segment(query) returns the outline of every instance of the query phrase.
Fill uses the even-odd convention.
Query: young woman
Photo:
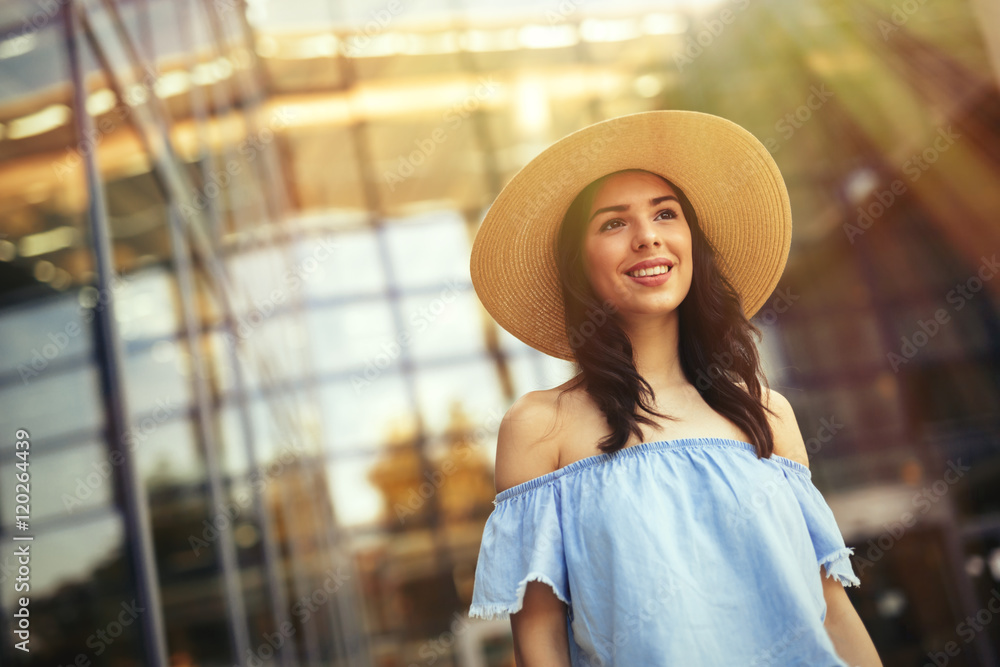
[[[878,655],[843,586],[860,584],[831,510],[812,482],[803,439],[787,399],[761,385],[762,374],[749,320],[776,287],[790,249],[791,217],[785,185],[767,150],[743,128],[717,116],[683,111],[654,111],[607,120],[567,136],[536,157],[507,184],[487,214],[472,250],[472,278],[480,300],[500,325],[534,348],[575,363],[579,374],[558,388],[523,395],[508,411],[498,431],[495,510],[488,519],[479,556],[470,616],[510,619],[519,667],[570,665],[685,666],[752,665],[881,666]]]

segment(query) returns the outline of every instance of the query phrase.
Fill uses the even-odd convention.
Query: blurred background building
[[[1000,664],[1000,326],[1000,8],[988,0],[737,0],[713,2],[395,0],[6,0],[0,7],[0,627],[3,665],[512,666],[509,623],[467,619],[479,542],[492,499],[496,427],[511,401],[528,391],[555,386],[573,375],[572,365],[541,355],[498,328],[479,306],[467,272],[471,241],[489,203],[518,168],[555,139],[600,119],[643,110],[685,108],[723,115],[750,129],[772,152],[790,187],[795,224],[792,255],[775,297],[755,318],[770,383],[793,402],[815,475],[854,551],[862,588],[848,590],[887,666]],[[31,534],[30,653],[15,650],[18,564],[12,536]],[[18,526],[15,473],[30,471],[30,526]],[[15,446],[17,428],[30,432],[28,455]]]

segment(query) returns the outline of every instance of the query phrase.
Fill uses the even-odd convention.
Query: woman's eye
[[[620,218],[613,218],[603,224],[598,231],[606,232],[606,231],[620,227],[625,224],[625,221]],[[671,220],[677,217],[677,212],[670,208],[666,208],[656,214],[655,220],[665,219],[667,220]]]

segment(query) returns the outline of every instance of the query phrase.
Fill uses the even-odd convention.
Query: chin
[[[647,315],[668,314],[677,310],[680,304],[671,299],[669,301],[653,302],[647,300],[630,302],[617,305],[620,313],[625,314]]]
[[[601,300],[612,304],[621,311],[631,311],[640,314],[650,314],[673,310],[679,306],[684,297],[677,298],[675,290],[671,289],[659,290],[655,292],[646,292],[636,291],[632,286],[619,284],[612,288],[609,293],[597,294]]]

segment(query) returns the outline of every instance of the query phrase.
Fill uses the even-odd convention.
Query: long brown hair
[[[653,174],[669,184],[677,195],[692,236],[693,277],[689,292],[679,306],[679,354],[684,375],[697,389],[707,404],[751,435],[759,457],[768,458],[774,450],[773,434],[764,411],[776,414],[762,403],[761,379],[768,386],[751,333],[762,334],[745,316],[738,293],[718,268],[715,249],[702,232],[694,208],[680,188],[661,175]],[[634,361],[632,344],[616,318],[614,308],[599,301],[583,268],[583,244],[593,202],[604,181],[615,174],[647,170],[627,169],[605,175],[586,186],[569,207],[558,232],[555,251],[563,289],[566,326],[574,352],[578,379],[561,394],[582,384],[604,414],[613,432],[601,440],[598,447],[605,454],[624,448],[631,432],[644,442],[640,423],[656,427],[656,423],[639,411],[671,421],[678,418],[655,411],[650,404],[655,398],[651,385],[638,373]]]

